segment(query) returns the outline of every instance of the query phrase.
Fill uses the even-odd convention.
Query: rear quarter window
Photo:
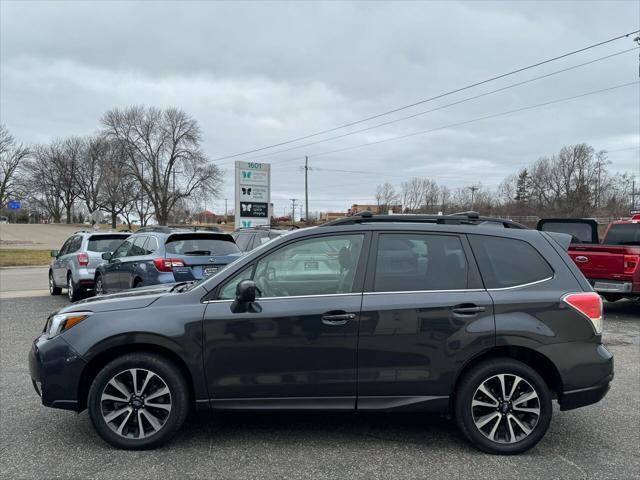
[[[505,288],[528,284],[551,278],[554,274],[553,269],[539,252],[530,244],[521,240],[509,238],[478,235],[470,235],[469,238],[473,252],[479,265],[485,286],[489,289],[494,288]]]

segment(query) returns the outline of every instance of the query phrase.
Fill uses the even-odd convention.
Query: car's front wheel
[[[531,448],[543,438],[549,426],[552,415],[552,397],[549,388],[537,372],[524,363],[506,358],[499,358],[486,361],[473,368],[462,378],[456,393],[455,404],[456,419],[459,427],[468,439],[480,450],[495,454],[518,454]]]
[[[132,353],[120,357],[107,364],[94,379],[89,392],[88,405],[89,415],[96,430],[103,439],[115,447],[126,449],[145,449],[157,447],[171,439],[183,424],[188,412],[188,389],[183,376],[179,370],[173,363],[161,356],[149,353]]]

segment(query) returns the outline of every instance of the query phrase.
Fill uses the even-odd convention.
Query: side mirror
[[[111,259],[112,253],[110,252],[105,252],[103,253],[102,253],[101,257],[103,260],[107,260],[107,261]]]
[[[240,303],[250,303],[255,302],[256,294],[256,286],[254,281],[250,280],[244,280],[239,282],[236,288],[236,301]]]
[[[51,250],[50,252],[50,256],[54,258],[57,258],[59,254],[59,250]]]
[[[257,313],[261,312],[262,308],[259,304],[255,303],[257,288],[254,281],[250,280],[244,280],[239,282],[236,288],[236,298],[232,303],[230,308],[233,313],[247,313],[245,312]]]

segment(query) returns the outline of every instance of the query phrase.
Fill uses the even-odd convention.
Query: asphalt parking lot
[[[27,354],[32,338],[41,330],[48,313],[66,304],[65,297],[38,296],[1,299],[0,315],[0,478],[97,478],[278,478],[530,478],[638,478],[640,473],[640,313],[637,306],[627,302],[607,304],[606,341],[616,358],[616,377],[610,393],[600,404],[568,412],[556,412],[550,430],[538,447],[519,457],[500,457],[483,454],[471,448],[449,419],[418,414],[273,414],[221,413],[192,415],[179,435],[171,444],[155,451],[133,452],[113,450],[94,433],[86,412],[79,414],[42,407],[29,379]]]

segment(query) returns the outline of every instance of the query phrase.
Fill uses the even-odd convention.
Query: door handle
[[[353,313],[344,313],[342,314],[327,314],[322,316],[322,323],[326,325],[335,326],[345,325],[348,321],[353,319],[357,316]]]
[[[452,311],[454,314],[461,315],[470,316],[486,311],[485,307],[474,305],[462,305],[453,307]]]

